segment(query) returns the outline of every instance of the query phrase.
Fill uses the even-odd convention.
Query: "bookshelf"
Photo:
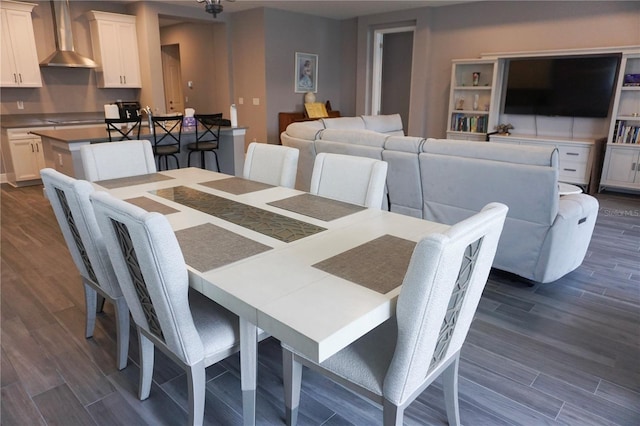
[[[614,101],[600,186],[600,190],[609,188],[636,191],[640,191],[640,86],[624,82],[626,74],[640,74],[640,49],[636,49],[623,54]]]
[[[451,82],[448,112],[447,138],[454,139],[485,141],[487,133],[493,131],[498,109],[496,92],[499,61],[494,59],[475,59],[473,60],[452,60]]]

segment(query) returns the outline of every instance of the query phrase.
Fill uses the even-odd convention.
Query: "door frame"
[[[373,39],[373,54],[372,77],[371,100],[370,110],[372,115],[379,115],[381,107],[382,83],[382,71],[384,35],[392,33],[408,32],[412,32],[415,38],[416,25],[407,25],[397,27],[378,29],[374,30]]]

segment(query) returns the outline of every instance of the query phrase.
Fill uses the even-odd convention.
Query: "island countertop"
[[[84,172],[80,152],[82,146],[97,143],[109,143],[109,138],[106,127],[88,127],[84,128],[31,129],[30,133],[41,137],[46,165],[70,176],[84,180]],[[240,176],[243,170],[244,160],[246,127],[221,127],[217,154],[220,166],[220,172],[232,175]],[[176,155],[183,166],[188,164],[189,144],[195,142],[195,131],[190,129],[182,132],[181,142],[181,150]],[[144,126],[141,128],[140,139],[150,140],[153,145],[153,137],[148,127]],[[207,161],[207,166],[213,165],[215,171],[215,163]]]

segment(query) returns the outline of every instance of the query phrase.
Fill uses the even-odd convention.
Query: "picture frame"
[[[294,85],[295,93],[304,93],[309,92],[316,93],[318,86],[318,55],[309,53],[297,52],[295,54]]]

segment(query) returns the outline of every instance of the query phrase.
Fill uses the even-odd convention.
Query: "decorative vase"
[[[315,103],[316,101],[316,97],[314,93],[312,92],[306,92],[304,96],[304,102],[307,103]]]

